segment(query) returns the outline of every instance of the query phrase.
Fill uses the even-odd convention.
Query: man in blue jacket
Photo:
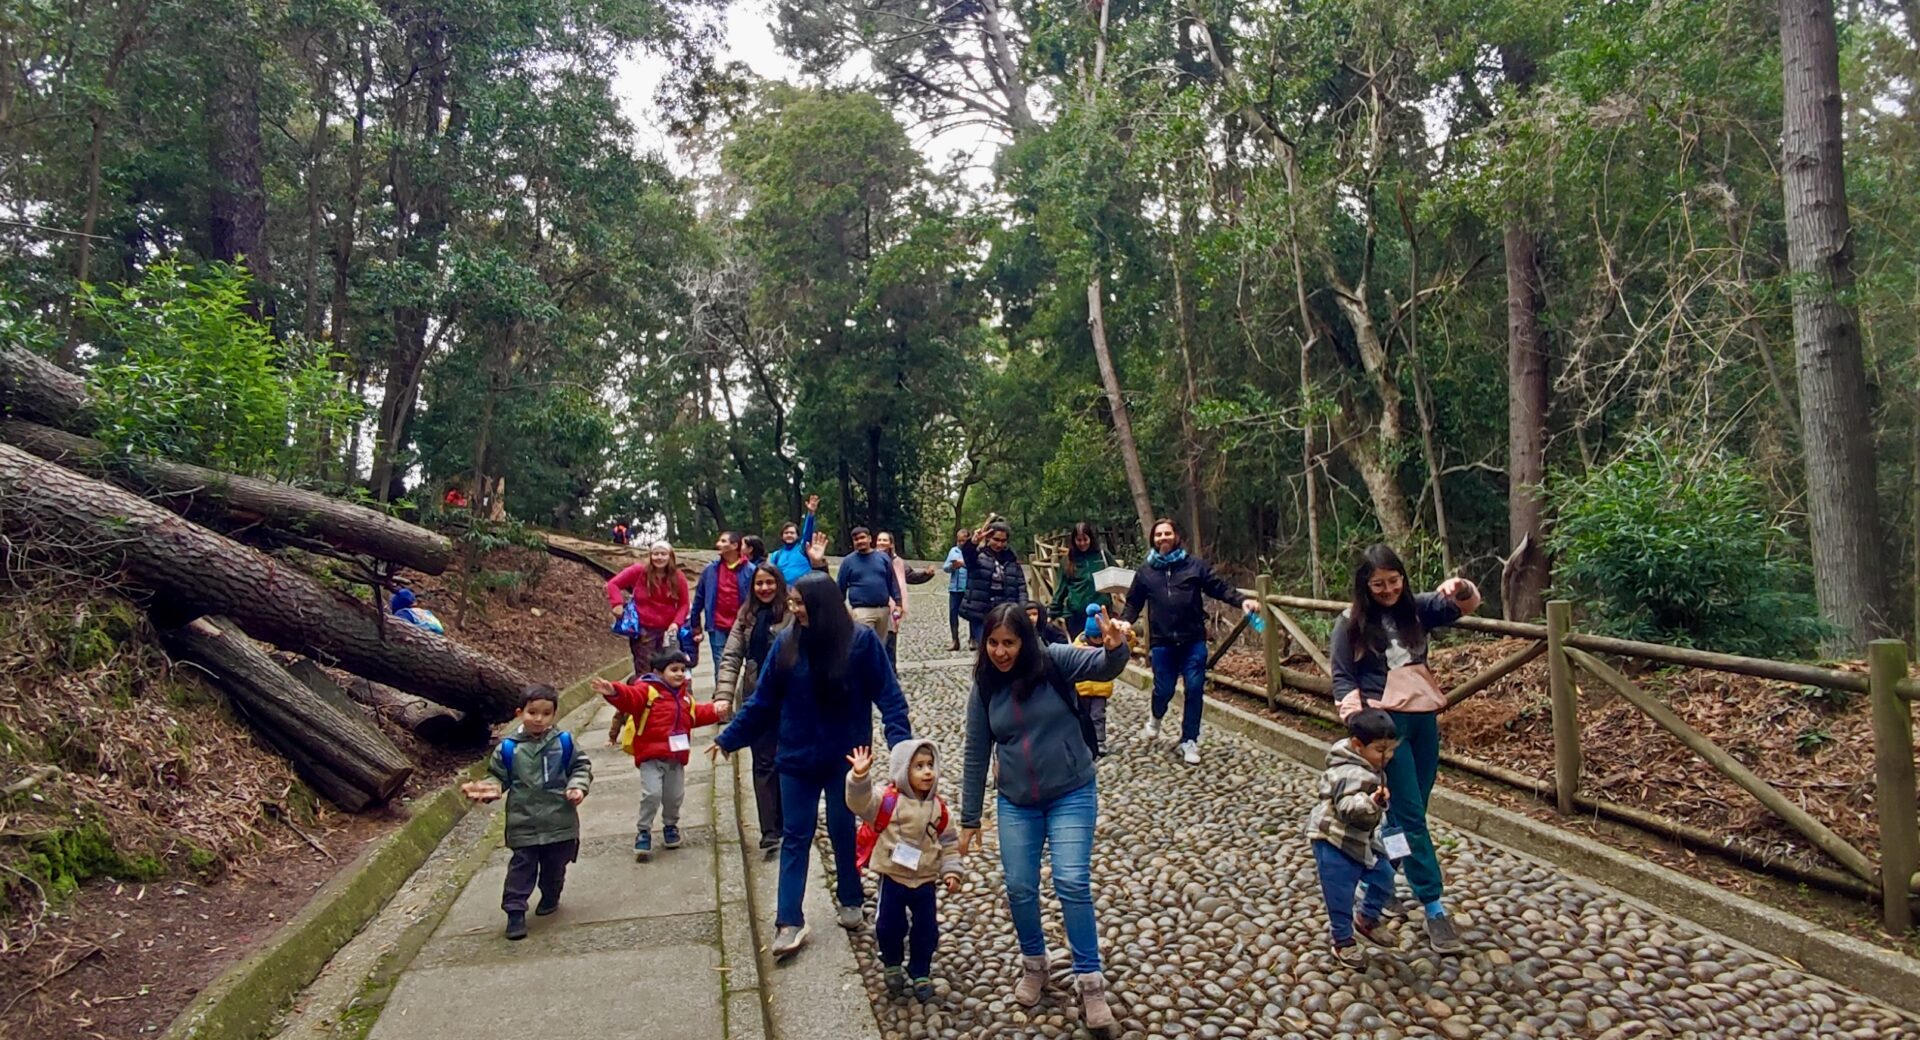
[[[749,597],[755,565],[743,556],[740,537],[733,531],[722,531],[715,543],[721,557],[704,568],[698,580],[689,611],[689,628],[695,633],[706,630],[710,654],[714,666],[716,687],[718,682],[721,651],[725,646],[741,606]]]
[[[803,524],[797,527],[792,521],[784,525],[781,534],[781,547],[771,553],[767,561],[781,572],[789,587],[813,570],[813,565],[806,551],[815,533],[819,495],[812,495],[807,500]]]

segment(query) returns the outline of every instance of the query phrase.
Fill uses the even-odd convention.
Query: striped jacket
[[[1355,749],[1351,737],[1334,743],[1329,750],[1327,766],[1320,783],[1319,799],[1307,822],[1306,829],[1309,839],[1327,841],[1349,857],[1371,868],[1386,849],[1377,835],[1385,810],[1373,801],[1373,791],[1386,786],[1385,776],[1373,768]]]

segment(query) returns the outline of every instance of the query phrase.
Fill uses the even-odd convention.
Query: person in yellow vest
[[[1099,754],[1104,756],[1108,752],[1106,718],[1106,709],[1114,687],[1114,680],[1087,680],[1076,683],[1075,687],[1093,724]],[[1090,647],[1099,645],[1103,637],[1100,626],[1101,603],[1087,605],[1084,630],[1072,641],[1075,647]]]

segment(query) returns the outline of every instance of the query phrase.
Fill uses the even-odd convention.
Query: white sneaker
[[[1158,718],[1150,718],[1142,729],[1142,735],[1149,740],[1157,738],[1160,734],[1161,730],[1161,720]]]
[[[1180,744],[1179,748],[1187,765],[1197,765],[1201,762],[1197,741],[1185,741]]]

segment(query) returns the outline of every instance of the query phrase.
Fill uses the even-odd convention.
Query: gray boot
[[[1022,974],[1014,992],[1014,1000],[1023,1007],[1033,1007],[1039,1003],[1048,978],[1049,968],[1048,958],[1044,955],[1022,957]]]
[[[1101,972],[1077,975],[1077,987],[1081,1003],[1083,1024],[1097,1036],[1108,1036],[1116,1023],[1115,1016],[1106,998],[1104,977]]]

